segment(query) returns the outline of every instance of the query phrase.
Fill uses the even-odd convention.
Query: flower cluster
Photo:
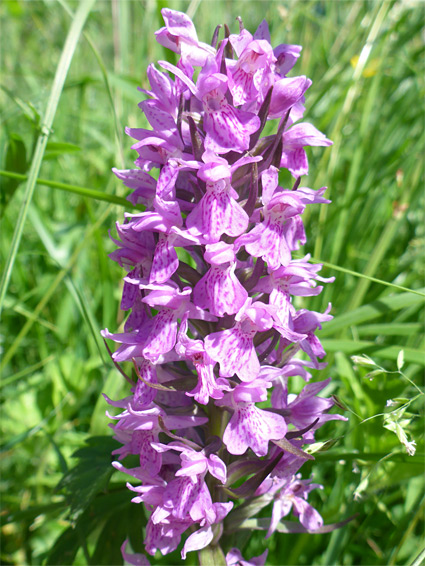
[[[312,82],[304,76],[286,77],[300,55],[301,46],[283,44],[272,49],[267,23],[263,21],[253,35],[243,28],[241,20],[239,34],[228,34],[218,43],[219,27],[210,46],[199,41],[192,21],[184,13],[162,9],[165,26],[155,33],[158,42],[181,56],[177,65],[159,61],[160,71],[151,63],[147,71],[151,89],[142,91],[150,97],[139,104],[152,129],[127,128],[127,133],[137,141],[133,147],[137,152],[136,169],[113,171],[132,191],[129,201],[146,206],[144,212],[126,215],[125,223],[117,225],[117,248],[110,256],[126,270],[121,308],[130,313],[120,334],[103,331],[103,336],[121,344],[112,356],[115,363],[133,361],[137,377],[126,399],[107,402],[123,411],[112,418],[115,438],[121,443],[114,466],[137,480],[137,485],[127,484],[135,494],[134,503],[144,502],[149,514],[145,541],[146,551],[153,556],[158,549],[164,555],[176,549],[184,532],[190,530],[181,554],[218,544],[225,520],[232,526],[233,502],[241,497],[265,500],[273,505],[267,537],[291,510],[308,532],[319,529],[324,521],[307,501],[308,492],[319,486],[301,478],[297,472],[309,456],[301,448],[314,440],[315,431],[327,420],[342,418],[328,412],[334,401],[317,396],[330,380],[310,384],[309,369],[325,367],[319,360],[326,354],[314,332],[330,317],[330,306],[324,314],[296,308],[299,298],[320,294],[325,279],[318,275],[321,266],[309,263],[309,256],[295,260],[291,254],[307,241],[301,216],[307,205],[330,202],[324,198],[325,187],[315,190],[300,186],[300,177],[309,172],[305,146],[327,146],[332,143],[310,124],[302,122],[304,95]],[[235,547],[227,553],[227,564],[264,564],[265,555],[247,563]],[[291,190],[279,186],[279,171],[286,168],[295,179]],[[290,393],[289,384],[296,375],[308,382],[298,395]],[[128,455],[137,455],[137,467],[125,468],[120,461]],[[234,490],[233,483],[248,475],[252,478]],[[145,563],[146,558],[134,556],[133,563]],[[309,360],[294,357],[301,349]]]

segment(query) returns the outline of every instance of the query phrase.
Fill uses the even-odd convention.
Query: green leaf
[[[198,552],[199,558],[199,562],[200,566],[226,566],[226,560],[223,551],[219,545],[210,545]]]
[[[76,451],[72,456],[79,459],[77,464],[64,475],[57,488],[64,491],[70,506],[70,517],[71,521],[75,521],[91,503],[98,493],[105,489],[113,472],[111,464],[111,453],[117,446],[116,442],[111,437],[105,436],[99,436],[97,437],[91,437],[86,440],[87,446]]]
[[[419,334],[423,329],[423,325],[420,323],[398,323],[393,321],[389,323],[364,325],[357,328],[357,331],[360,337],[365,336],[380,336],[378,335],[387,336],[413,336]]]
[[[37,363],[27,367],[19,372],[3,378],[0,383],[0,391],[4,387],[8,386],[16,381],[28,376],[32,376],[36,371],[56,358],[55,354],[53,354]]]
[[[32,522],[38,516],[42,514],[52,514],[56,512],[63,512],[66,507],[66,501],[60,501],[52,503],[31,506],[26,509],[22,510],[21,509],[9,512],[7,510],[7,506],[5,501],[3,501],[4,512],[3,519],[3,525],[20,521]]]
[[[0,85],[0,87],[20,109],[25,118],[29,120],[34,128],[39,129],[40,119],[40,114],[31,102],[27,102],[23,100],[19,97],[15,95],[15,93],[11,91],[3,85]]]
[[[94,552],[90,560],[90,564],[97,566],[103,564],[108,566],[111,564],[122,564],[121,545],[126,539],[139,538],[139,543],[142,543],[142,539],[143,528],[146,522],[144,513],[141,506],[130,502],[130,499],[127,505],[121,509],[118,522],[116,513],[112,512],[99,535]]]
[[[354,519],[354,517],[350,517],[340,522],[325,525],[313,531],[306,529],[301,523],[292,521],[280,521],[275,530],[280,533],[298,533],[321,534],[329,533],[347,524]],[[249,519],[243,522],[239,527],[240,529],[259,530],[268,530],[270,523],[270,518],[257,518],[255,519]]]
[[[317,452],[315,455],[317,461],[325,460],[326,461],[335,461],[346,460],[350,461],[355,460],[369,462],[377,462],[384,459],[387,461],[402,463],[412,464],[423,467],[425,464],[425,454],[419,454],[417,453],[411,456],[403,452],[391,452],[387,453],[383,452],[350,452],[341,450],[339,451]]]
[[[111,194],[80,186],[67,184],[57,181],[37,178],[36,182],[37,185],[41,185],[80,195],[80,196],[92,199],[119,205],[128,208],[135,208],[139,210],[144,210],[144,206],[138,205],[134,206],[124,198]],[[15,179],[22,181],[27,180],[27,176],[8,171],[0,170],[0,176]]]
[[[279,454],[259,471],[254,475],[243,483],[240,487],[232,489],[225,489],[231,496],[238,498],[245,498],[252,497],[257,489],[267,476],[272,472],[279,462],[283,455],[283,451]],[[305,456],[308,460],[309,458],[314,459],[313,457],[306,454]]]
[[[287,438],[283,438],[279,440],[273,440],[273,443],[280,447],[284,452],[290,453],[297,456],[297,457],[302,458],[309,460],[314,460],[314,457],[300,449],[291,444]],[[290,431],[289,435],[290,434],[299,435],[293,437],[296,438],[302,436],[303,431]],[[319,422],[317,418],[315,422]],[[310,427],[306,427],[307,429]]]
[[[244,503],[240,506],[232,510],[226,518],[224,524],[224,529],[226,533],[236,532],[241,524],[247,519],[255,515],[273,500],[273,496],[266,494],[255,498],[250,501]]]
[[[46,564],[48,566],[56,566],[59,564],[66,566],[73,564],[80,545],[80,539],[79,534],[74,528],[70,527],[61,534],[54,544],[51,550],[50,550]]]
[[[43,159],[44,161],[53,159],[64,154],[69,153],[75,153],[81,151],[81,147],[77,145],[71,143],[63,142],[52,142],[48,141]],[[7,169],[11,169],[8,166]]]
[[[17,134],[12,133],[9,137],[5,151],[5,161],[4,166],[9,170],[18,173],[25,173],[28,167],[26,156],[26,149],[23,139]],[[21,181],[13,178],[6,178],[1,184],[0,200],[1,204],[1,209],[0,216],[4,214],[5,209]]]
[[[373,342],[363,341],[358,341],[331,339],[322,339],[322,344],[326,352],[343,352],[348,355],[352,355],[358,353],[367,353],[376,357],[396,361],[402,347],[397,345],[391,346],[385,346],[377,344]],[[414,363],[423,366],[425,365],[425,357],[422,351],[411,348],[403,348],[405,361],[410,363]]]
[[[54,407],[44,419],[42,419],[39,423],[23,432],[19,433],[0,446],[0,453],[7,452],[12,449],[16,445],[21,443],[38,433],[53,418],[69,400],[71,394],[68,392],[58,405]]]
[[[415,290],[399,285],[377,278],[370,276],[360,272],[356,271],[319,259],[314,258],[310,258],[311,262],[320,264],[333,270],[337,271],[359,278],[361,283],[369,284],[373,282],[386,286],[393,288],[395,290],[404,291],[422,296],[425,296],[422,290]],[[294,253],[294,257],[300,260],[302,256],[295,254]]]
[[[340,332],[341,330],[351,326],[355,326],[382,316],[385,314],[414,306],[419,306],[425,302],[425,297],[408,293],[399,294],[388,296],[358,308],[350,312],[338,315],[332,320],[326,323],[320,333],[320,337],[330,336]],[[422,293],[425,289],[418,290]]]
[[[95,549],[91,559],[90,564],[97,566],[104,565],[122,565],[123,561],[120,548],[125,539],[128,538],[129,530],[133,527],[138,527],[140,538],[142,535],[142,529],[141,518],[143,514],[142,510],[139,506],[129,502],[128,506],[120,512],[120,516],[118,521],[115,514],[112,514],[105,524],[97,540]]]
[[[126,489],[122,489],[102,495],[98,495],[80,516],[74,525],[61,534],[55,542],[48,555],[46,566],[52,566],[73,564],[77,553],[80,548],[83,548],[87,563],[91,564],[87,548],[87,538],[91,532],[100,526],[112,516],[116,519],[117,515],[125,514],[127,509],[132,506]]]
[[[97,400],[91,415],[90,422],[90,434],[94,436],[99,435],[105,432],[105,418],[106,402],[103,396],[101,394]],[[109,396],[111,398],[121,398],[121,395],[123,387],[123,381],[115,370],[111,370],[108,374],[107,378],[102,388],[102,392]]]
[[[263,463],[260,459],[256,460],[252,459],[246,459],[233,462],[227,466],[227,481],[224,487],[229,487],[236,483],[240,479],[245,476],[255,473],[263,467]]]

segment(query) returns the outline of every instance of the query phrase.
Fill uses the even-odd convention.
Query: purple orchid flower
[[[329,146],[333,143],[323,134],[310,124],[306,123],[302,123],[293,126],[285,132],[282,137],[283,146],[282,151],[282,156],[280,166],[288,169],[295,178],[308,174],[308,162],[307,155],[304,149],[305,146]]]
[[[219,242],[215,244],[206,245],[205,260],[212,266],[209,270],[194,287],[194,300],[201,308],[206,309],[213,314],[219,317],[229,314],[235,314],[242,308],[248,296],[246,289],[241,284],[235,274],[236,264],[236,256],[232,245],[227,244],[224,242]]]
[[[241,236],[236,240],[235,244],[239,249],[242,245],[251,256],[264,258],[271,270],[276,270],[280,267],[288,264],[291,259],[291,252],[294,247],[294,240],[299,239],[303,240],[303,234],[299,235],[298,224],[294,218],[304,211],[305,206],[297,195],[289,191],[282,191],[275,194],[263,208],[264,220],[248,233]],[[297,235],[294,237],[294,230]]]
[[[186,14],[166,8],[161,11],[166,25],[155,33],[156,39],[163,46],[182,55],[182,62],[197,66],[203,66],[208,56],[215,53],[215,50],[210,46],[204,43],[199,42],[194,24]]]
[[[225,95],[228,88],[228,77],[219,72],[219,66],[217,59],[221,60],[221,52],[215,58],[208,57],[195,85],[181,70],[165,61],[160,61],[160,65],[167,70],[174,73],[202,103],[204,115],[205,143],[205,148],[218,154],[225,153],[231,150],[238,151],[248,150],[250,135],[257,131],[260,126],[260,119],[255,114],[235,108],[229,103]],[[223,41],[221,50],[226,44]]]
[[[249,448],[258,456],[265,456],[268,452],[268,445],[270,440],[279,440],[284,437],[287,431],[287,425],[284,418],[280,415],[271,411],[262,410],[255,406],[255,403],[267,400],[266,387],[272,385],[263,379],[257,379],[252,382],[237,385],[235,389],[225,394],[222,400],[217,401],[217,405],[226,405],[231,407],[234,411],[223,435],[223,440],[230,454],[241,455]]]
[[[229,389],[226,380],[221,378],[216,379],[213,369],[216,364],[207,353],[204,345],[201,340],[194,340],[189,338],[186,333],[188,328],[187,319],[184,319],[181,324],[175,351],[187,361],[191,361],[198,375],[198,382],[196,387],[191,391],[185,392],[189,396],[193,396],[198,403],[205,405],[208,403],[210,397],[214,399],[221,399],[224,395],[223,391]]]
[[[243,559],[241,552],[236,548],[232,548],[226,555],[226,566],[263,566],[265,565],[268,553],[268,550],[264,551],[260,556],[247,560]]]
[[[133,566],[151,566],[149,561],[144,554],[139,553],[133,554],[129,553],[126,551],[128,544],[128,539],[126,539],[121,547],[121,551],[123,559],[129,564]]]
[[[276,59],[273,53],[272,47],[268,41],[263,39],[253,39],[253,37],[248,31],[243,29],[238,36],[230,35],[229,40],[238,57],[238,61],[233,61],[234,64],[227,66],[229,77],[229,87],[233,97],[233,101],[236,106],[251,102],[255,100],[260,104],[262,103],[270,86],[272,86],[274,81],[274,63]]]
[[[220,364],[220,375],[224,377],[232,377],[235,373],[243,381],[252,381],[257,377],[260,370],[260,366],[253,342],[256,332],[268,330],[273,326],[273,319],[269,306],[259,302],[252,303],[252,299],[248,298],[242,308],[235,317],[236,325],[230,329],[211,334],[205,338],[205,347],[209,356]]]
[[[220,524],[232,509],[234,504],[232,502],[218,503],[212,503],[209,508],[202,507],[198,504],[199,512],[200,510],[199,516],[201,519],[201,528],[197,531],[191,534],[186,541],[181,554],[184,560],[188,551],[200,550],[208,546],[215,536],[212,529],[212,524]]]
[[[302,525],[310,531],[315,531],[323,525],[323,520],[319,513],[306,501],[308,493],[316,488],[323,489],[323,486],[316,484],[312,484],[310,480],[301,480],[298,474],[284,487],[275,495],[271,521],[266,537],[267,539],[275,531],[278,523],[284,516],[288,515],[292,508],[295,515],[299,517]]]
[[[145,207],[144,211],[125,215],[125,222],[117,225],[116,249],[110,257],[125,269],[121,308],[130,312],[117,333],[104,330],[101,335],[119,344],[112,356],[114,363],[133,362],[137,379],[133,380],[120,369],[130,383],[130,394],[117,402],[105,397],[108,404],[122,411],[112,417],[114,437],[121,446],[114,451],[114,469],[131,477],[132,503],[144,505],[149,517],[145,535],[146,553],[168,555],[182,543],[181,555],[221,545],[226,536],[223,522],[231,524],[239,503],[227,500],[230,495],[272,504],[268,537],[291,509],[308,531],[315,532],[323,524],[319,514],[307,501],[308,492],[319,486],[301,478],[298,471],[310,456],[302,451],[325,421],[344,418],[331,412],[334,400],[317,396],[330,380],[314,381],[309,369],[323,369],[327,364],[317,361],[326,354],[315,332],[330,318],[330,305],[323,315],[299,306],[322,291],[323,284],[334,279],[318,276],[322,266],[310,263],[310,256],[295,260],[292,253],[307,242],[302,215],[309,205],[330,203],[324,196],[326,186],[315,190],[303,186],[299,177],[308,173],[307,147],[332,144],[314,125],[303,122],[305,96],[312,82],[305,76],[286,77],[300,56],[301,46],[284,44],[273,47],[267,22],[262,21],[253,35],[241,25],[238,34],[228,34],[220,41],[217,27],[211,46],[199,41],[193,21],[185,14],[165,7],[162,11],[165,26],[155,33],[158,42],[181,57],[175,66],[165,60],[148,67],[149,90],[138,89],[147,96],[139,105],[151,129],[127,128],[126,133],[137,141],[135,169],[112,170],[130,191],[128,202]],[[226,555],[227,566],[264,566],[268,552],[245,561],[239,548],[232,548]],[[292,191],[279,186],[279,165],[297,178]],[[145,555],[128,553],[126,540],[121,548],[124,560],[131,564],[148,564]],[[278,134],[264,135],[265,127],[269,132],[274,119],[279,119]],[[301,377],[307,385],[295,396],[292,387]],[[127,456],[137,462],[126,467]]]

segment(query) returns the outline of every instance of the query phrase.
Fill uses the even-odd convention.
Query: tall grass
[[[326,487],[313,502],[328,524],[355,514],[351,524],[329,535],[276,534],[270,539],[268,564],[361,565],[413,563],[423,549],[424,461],[423,431],[424,269],[423,166],[424,144],[424,77],[423,5],[414,2],[258,1],[117,1],[64,3],[54,2],[3,1],[0,5],[2,66],[0,100],[1,104],[2,266],[12,266],[4,300],[2,328],[2,449],[1,477],[3,516],[1,557],[4,564],[121,564],[119,545],[129,535],[135,550],[142,550],[143,509],[130,503],[123,476],[111,473],[109,432],[101,390],[116,399],[125,389],[98,336],[102,327],[117,328],[123,319],[118,307],[120,271],[106,256],[113,248],[107,232],[123,216],[125,191],[109,171],[116,165],[130,166],[135,157],[122,133],[124,125],[145,127],[145,118],[138,112],[139,86],[147,87],[146,66],[165,55],[152,33],[163,24],[159,12],[165,5],[191,13],[201,39],[208,42],[217,23],[227,22],[236,29],[235,16],[242,15],[246,27],[253,31],[264,17],[270,22],[273,45],[284,42],[305,46],[295,71],[314,80],[307,98],[306,119],[334,140],[334,147],[309,149],[310,173],[304,183],[314,188],[327,184],[332,205],[314,210],[305,221],[310,243],[304,251],[325,264],[324,275],[337,277],[321,296],[305,299],[299,306],[319,311],[332,301],[334,318],[321,332],[329,366],[316,377],[334,377],[328,393],[335,394],[346,410],[349,423],[329,423],[322,431],[315,453],[316,460],[304,468]],[[84,6],[90,14],[76,45],[63,89],[54,91],[57,110],[52,114],[52,89],[63,68],[67,34],[84,24]],[[264,533],[241,530],[237,540],[248,557],[264,551]],[[409,456],[399,438],[402,430],[417,443],[415,456]],[[154,562],[160,564],[180,564],[178,552]],[[196,564],[196,556],[189,555],[188,564]]]

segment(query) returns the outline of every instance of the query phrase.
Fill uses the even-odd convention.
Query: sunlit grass
[[[166,54],[153,39],[153,31],[161,26],[160,8],[189,9],[201,39],[208,42],[217,23],[232,23],[239,14],[252,32],[264,17],[270,22],[273,44],[296,43],[305,46],[294,72],[312,77],[305,118],[335,141],[334,147],[309,149],[310,175],[302,182],[315,189],[326,183],[333,204],[313,210],[305,220],[310,254],[326,263],[322,273],[337,276],[320,297],[305,298],[302,307],[322,311],[330,300],[335,318],[321,332],[330,364],[316,378],[334,377],[328,393],[333,393],[347,409],[348,423],[327,423],[318,440],[332,440],[302,471],[326,486],[313,502],[328,524],[358,513],[349,525],[330,535],[273,535],[267,564],[409,564],[422,549],[424,476],[423,399],[413,384],[423,388],[424,337],[423,106],[424,85],[423,6],[412,2],[235,2],[213,1],[171,2],[148,0],[139,2],[96,2],[76,47],[62,92],[56,91],[57,111],[49,116],[52,88],[69,30],[78,17],[74,13],[82,3],[4,1],[0,4],[2,69],[0,98],[2,126],[0,133],[1,169],[23,175],[31,181],[32,198],[25,210],[26,185],[20,178],[2,177],[2,266],[6,266],[17,224],[22,230],[4,303],[2,330],[2,475],[3,529],[2,562],[6,564],[120,564],[119,545],[129,535],[135,549],[140,551],[145,517],[141,506],[130,504],[123,477],[114,473],[107,489],[111,446],[103,439],[91,443],[92,460],[81,457],[89,475],[74,475],[61,492],[53,490],[78,461],[70,456],[91,436],[109,435],[102,390],[115,399],[126,389],[98,339],[101,327],[117,328],[124,317],[119,308],[121,270],[106,257],[113,248],[107,233],[123,215],[124,189],[111,174],[112,166],[131,166],[135,157],[122,133],[124,126],[146,126],[137,104],[141,97],[136,86],[147,87],[146,66]],[[392,410],[395,421],[404,405],[403,426],[408,438],[416,441],[416,456],[408,456],[396,433],[384,427],[384,415]],[[264,533],[242,531],[236,542],[247,545],[246,556],[256,556],[264,550]],[[37,146],[42,124],[48,125],[48,143],[41,153]],[[350,356],[368,354],[376,365],[355,364]],[[179,552],[157,560],[161,564],[180,564]],[[80,193],[63,191],[61,184],[80,188]],[[75,502],[71,494],[92,487]],[[404,352],[404,366],[397,368],[400,350]],[[37,175],[50,186],[35,184]],[[71,518],[66,507],[74,501]]]

